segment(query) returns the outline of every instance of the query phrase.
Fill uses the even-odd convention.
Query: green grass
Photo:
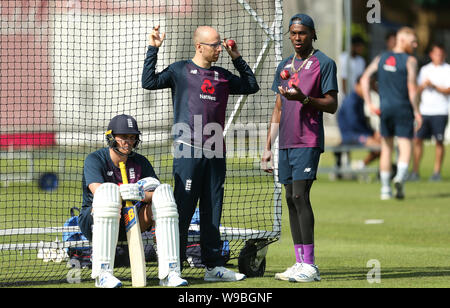
[[[426,180],[431,174],[434,152],[432,147],[427,146],[421,170],[423,180],[419,182],[407,182],[405,200],[379,201],[379,182],[363,183],[348,180],[340,181],[329,181],[327,175],[320,175],[318,180],[313,186],[311,196],[315,219],[316,264],[320,267],[322,281],[317,283],[303,284],[277,281],[273,278],[276,272],[283,271],[295,262],[294,252],[290,232],[286,205],[283,199],[282,232],[280,240],[270,245],[266,258],[267,266],[264,277],[247,279],[237,283],[204,283],[200,275],[189,276],[190,288],[361,288],[433,288],[450,286],[450,250],[449,246],[450,232],[450,171],[448,158],[443,167],[443,182],[431,183]],[[368,283],[367,274],[373,268],[367,266],[368,261],[376,259],[380,265],[381,283]],[[93,283],[88,277],[89,271],[84,271],[85,280],[78,284],[61,283],[30,286],[34,287],[80,287],[93,288]],[[332,164],[332,157],[327,153],[323,155],[321,164]],[[158,282],[154,274],[149,280],[149,287],[158,287]],[[385,221],[381,224],[364,224],[368,219],[380,219]],[[237,270],[237,260],[233,259],[227,267]],[[131,280],[123,280],[125,287],[131,287]],[[259,189],[255,184],[249,184],[249,189]]]

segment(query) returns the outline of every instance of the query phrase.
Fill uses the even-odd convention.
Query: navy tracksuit
[[[192,60],[179,61],[170,65],[160,73],[156,73],[156,67],[158,48],[149,45],[144,65],[142,80],[142,87],[149,90],[171,88],[174,113],[174,125],[181,125],[182,131],[175,128],[174,143],[176,149],[184,153],[184,157],[174,157],[173,164],[173,175],[175,179],[174,195],[178,206],[180,239],[181,259],[185,259],[188,229],[198,201],[200,210],[200,241],[202,252],[202,263],[209,267],[224,265],[221,253],[220,232],[219,228],[222,210],[226,169],[225,154],[225,146],[222,135],[225,122],[226,110],[229,94],[255,94],[259,89],[256,79],[251,69],[241,57],[232,61],[240,76],[233,75],[230,71],[214,66],[208,69],[197,66]],[[220,136],[223,142],[216,144],[222,148],[212,148],[218,155],[214,157],[206,156],[208,140],[211,136],[204,133],[206,125],[213,125],[220,128]]]

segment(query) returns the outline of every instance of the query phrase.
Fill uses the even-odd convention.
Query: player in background
[[[419,172],[420,164],[423,152],[423,139],[429,139],[434,136],[436,144],[435,147],[435,159],[433,171],[430,181],[441,181],[441,170],[445,154],[445,148],[444,144],[446,127],[448,122],[448,117],[450,102],[450,65],[445,62],[446,56],[445,47],[441,44],[432,44],[429,54],[431,62],[420,69],[418,80],[420,100],[420,111],[423,118],[423,125],[417,133],[414,139],[414,146],[413,171],[410,175],[409,180],[420,180]]]
[[[381,200],[386,200],[392,198],[392,192],[390,183],[392,170],[391,166],[394,146],[394,138],[397,137],[398,149],[397,172],[394,178],[395,195],[396,199],[404,199],[404,185],[408,172],[408,167],[412,151],[412,139],[414,135],[414,125],[416,120],[416,129],[420,128],[422,121],[417,102],[417,59],[412,55],[417,47],[417,37],[413,29],[404,26],[397,33],[396,44],[393,50],[385,52],[375,58],[365,71],[361,79],[364,99],[373,113],[380,115],[381,152],[380,161]],[[380,97],[380,109],[373,106],[370,94],[370,77],[377,72],[378,84],[378,90]]]
[[[389,32],[385,35],[385,46],[387,51],[390,51],[395,47],[396,43],[396,31],[392,30],[391,31],[387,31]]]
[[[351,93],[345,97],[338,111],[337,117],[339,129],[341,134],[342,144],[351,145],[361,145],[369,147],[376,147],[380,146],[380,141],[381,137],[378,131],[375,131],[370,127],[369,122],[365,115],[363,95],[360,81],[360,77],[358,77]],[[363,165],[357,167],[361,168],[368,165],[380,156],[380,151],[376,150],[371,150],[361,163]],[[334,157],[338,157],[337,152]]]
[[[357,81],[363,73],[366,67],[366,62],[363,56],[365,48],[365,42],[363,38],[358,35],[353,35],[351,41],[351,47],[350,54],[345,52],[340,55],[340,71],[342,79],[342,94],[346,96],[350,95]],[[348,89],[350,89],[350,93],[346,93]]]
[[[262,159],[263,169],[267,172],[273,172],[273,166],[268,166],[272,159],[272,144],[279,134],[279,181],[285,186],[291,232],[293,240],[296,259],[296,263],[284,272],[275,274],[276,279],[297,282],[305,282],[320,281],[319,268],[315,265],[314,216],[310,199],[310,193],[311,187],[316,177],[320,156],[324,149],[324,139],[323,112],[334,114],[337,110],[338,102],[337,96],[338,92],[337,71],[335,62],[323,53],[313,47],[313,43],[317,38],[314,23],[310,16],[303,14],[297,14],[290,19],[289,28],[289,36],[295,51],[293,55],[281,61],[276,72],[272,89],[277,94],[269,128],[265,150]],[[280,79],[280,73],[287,69],[290,73],[290,79]]]
[[[138,212],[138,217],[142,233],[150,229],[154,223],[152,216],[166,211],[163,207],[167,204],[172,193],[169,185],[160,183],[150,162],[143,156],[135,152],[140,142],[140,133],[135,119],[128,115],[122,114],[112,118],[105,135],[108,146],[91,153],[85,159],[82,178],[83,198],[82,209],[79,216],[79,225],[82,232],[92,243],[92,272],[91,276],[95,281],[95,286],[102,288],[115,288],[123,285],[113,274],[116,246],[118,240],[127,241],[124,218],[120,210],[126,201],[140,202],[136,205]],[[180,286],[187,285],[187,281],[181,278],[181,274],[178,254],[172,255],[166,253],[170,248],[178,244],[178,226],[177,217],[172,217],[174,233],[162,235],[158,228],[164,228],[164,222],[159,222],[156,217],[156,233],[158,249],[158,259],[160,275],[160,286]],[[122,184],[122,177],[118,162],[124,162],[126,166],[129,184]]]
[[[173,174],[175,182],[175,197],[180,217],[179,223],[181,258],[185,261],[188,231],[193,214],[199,200],[200,218],[200,241],[202,262],[206,267],[204,281],[236,281],[244,279],[245,275],[224,268],[224,260],[221,254],[221,243],[219,227],[221,218],[226,169],[225,146],[223,139],[223,133],[228,97],[234,94],[252,94],[260,90],[257,81],[251,69],[244,60],[237,48],[228,46],[225,39],[222,41],[218,32],[213,28],[206,26],[197,27],[193,37],[195,56],[190,60],[184,60],[173,63],[158,74],[155,69],[159,49],[165,38],[165,33],[159,33],[159,26],[155,26],[150,35],[147,54],[144,64],[142,79],[142,87],[149,90],[171,88],[174,113],[174,125],[172,129],[174,140]],[[240,76],[236,76],[227,70],[212,64],[217,61],[223,49],[226,50]],[[210,137],[217,142],[210,144]],[[211,128],[215,129],[208,133]]]

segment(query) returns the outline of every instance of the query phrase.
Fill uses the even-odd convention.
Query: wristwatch
[[[302,102],[303,105],[305,105],[311,102],[311,100],[309,96],[306,96],[306,97]]]

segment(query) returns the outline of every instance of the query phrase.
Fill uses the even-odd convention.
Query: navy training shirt
[[[203,134],[204,127],[212,122],[220,125],[223,131],[225,123],[226,109],[229,95],[239,94],[243,95],[254,94],[259,90],[257,80],[248,64],[240,57],[232,61],[240,76],[236,76],[226,69],[216,66],[206,69],[198,66],[191,60],[178,61],[170,65],[158,74],[156,68],[158,48],[149,45],[144,65],[142,79],[142,87],[149,90],[171,88],[174,113],[174,124],[184,123],[190,127],[190,140],[187,140],[185,134],[174,135],[175,141],[181,141],[188,144],[194,145],[196,140],[201,140],[202,146],[209,137]],[[201,120],[202,131],[195,130]],[[194,128],[194,119],[197,124]]]
[[[348,143],[350,144],[355,142],[354,138],[361,136],[372,136],[374,132],[367,122],[365,113],[364,108],[364,102],[363,98],[358,95],[354,90],[348,95],[346,96],[338,112],[338,125],[340,130],[343,144]]]
[[[381,112],[387,111],[397,113],[401,113],[406,110],[408,111],[413,110],[409,100],[407,81],[407,61],[410,55],[406,53],[396,53],[389,51],[381,54],[378,66],[378,86],[380,98],[380,108]]]

